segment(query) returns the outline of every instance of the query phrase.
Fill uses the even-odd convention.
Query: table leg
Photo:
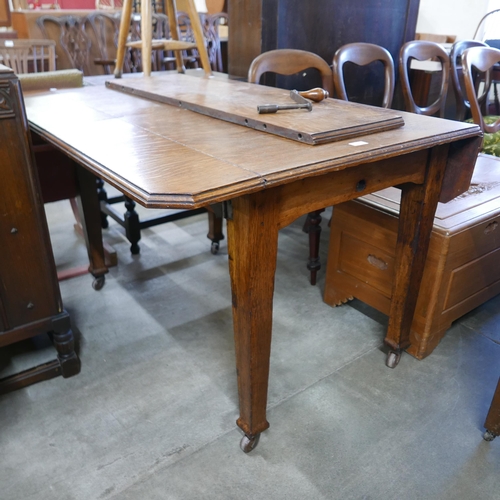
[[[485,440],[489,441],[493,440],[496,436],[500,435],[500,378],[493,398],[484,426],[486,430],[483,436]]]
[[[231,280],[234,330],[240,414],[237,424],[245,433],[241,443],[242,451],[249,452],[256,446],[260,433],[269,427],[266,417],[266,412],[272,325],[272,311],[278,237],[277,208],[272,189],[250,195],[244,196],[233,201],[227,217],[228,249]]]
[[[85,240],[90,262],[89,271],[94,277],[93,288],[99,290],[104,286],[105,280],[105,275],[108,271],[105,261],[102,237],[100,205],[97,192],[96,177],[89,171],[82,167],[78,166],[77,173],[79,187],[78,206],[83,233]]]
[[[388,328],[385,344],[390,348],[386,364],[392,369],[398,364],[402,351],[410,345],[409,340],[410,331],[427,254],[436,209],[439,198],[448,155],[448,145],[434,147],[429,154],[426,178],[424,184],[407,184],[402,187],[398,235],[395,256],[395,273],[393,285]]]

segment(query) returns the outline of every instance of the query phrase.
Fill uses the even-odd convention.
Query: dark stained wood
[[[399,114],[393,111],[366,107],[358,108],[356,113],[351,112],[354,104],[330,99],[313,105],[312,113],[302,110],[285,111],[270,115],[260,115],[257,110],[258,106],[264,104],[294,104],[288,91],[261,86],[255,87],[245,83],[213,79],[197,78],[187,75],[170,73],[156,75],[150,78],[113,81],[106,82],[109,88],[169,104],[240,125],[309,144],[319,144],[349,138],[376,131],[388,130],[402,126],[404,122]]]
[[[491,86],[493,77],[493,69],[494,65],[500,62],[500,50],[489,47],[474,47],[468,49],[463,53],[462,64],[466,93],[470,106],[471,112],[474,122],[478,124],[484,133],[494,133],[500,130],[500,118],[490,125],[484,122],[481,106],[486,99]],[[484,87],[481,91],[480,96],[476,94],[474,74],[474,68],[485,74],[484,81]]]
[[[405,127],[359,136],[359,141],[343,140],[314,147],[209,117],[177,107],[147,100],[105,88],[89,86],[77,89],[26,97],[30,126],[51,143],[143,206],[159,208],[196,208],[225,200],[228,223],[228,239],[241,415],[237,423],[251,439],[267,428],[266,403],[277,236],[278,230],[305,213],[393,185],[405,185],[403,203],[395,294],[399,296],[393,307],[391,328],[387,334],[393,348],[398,349],[407,341],[417,286],[420,281],[435,209],[443,182],[454,183],[454,179],[446,176],[450,144],[457,143],[456,160],[460,157],[460,148],[479,147],[480,131],[478,126],[403,113]],[[232,82],[244,97],[260,86]],[[462,168],[471,172],[473,164],[465,153]],[[352,115],[363,114],[363,106],[352,104]]]
[[[301,0],[228,0],[229,26],[228,57],[230,77],[245,79],[249,66],[255,57],[264,52],[275,49],[291,48],[309,51],[317,54],[330,64],[337,49],[346,44],[356,42],[374,43],[385,47],[396,62],[401,46],[406,42],[414,39],[419,0],[387,0],[383,2],[376,0],[315,0],[306,4]],[[353,90],[352,100],[373,104],[380,102],[382,87],[380,80],[373,77],[373,70],[369,67],[361,77],[357,71],[355,76],[349,72],[346,76],[349,88]],[[319,84],[312,82],[302,88],[310,88]]]
[[[490,433],[496,436],[500,435],[500,380],[499,380],[486,420],[484,426]]]
[[[469,48],[476,47],[487,47],[486,44],[478,40],[462,40],[454,43],[450,52],[450,65],[451,77],[456,103],[456,119],[461,121],[464,120],[470,116],[470,105],[466,97],[465,85],[463,80],[462,59],[463,52]]]
[[[390,108],[394,97],[395,79],[394,62],[390,53],[384,48],[378,45],[359,42],[344,45],[335,52],[332,68],[336,93],[338,97],[344,100],[349,100],[344,77],[344,65],[351,63],[360,66],[366,66],[373,63],[382,63],[384,80],[384,88],[382,100],[380,105],[384,108]]]
[[[318,71],[321,77],[322,87],[331,96],[333,96],[333,86],[332,73],[329,64],[319,56],[311,52],[294,49],[277,49],[262,53],[253,60],[248,71],[248,77],[247,79],[249,83],[260,83],[262,75],[268,72],[289,76],[305,71],[312,68]],[[321,101],[321,99],[315,102]]]
[[[450,68],[450,63],[448,55],[441,45],[434,42],[417,40],[405,43],[403,46],[399,58],[399,70],[405,103],[407,111],[428,116],[437,115],[444,118],[446,96],[447,96]],[[412,59],[420,61],[426,61],[430,59],[437,60],[441,63],[441,79],[440,88],[436,100],[430,104],[417,104],[418,100],[416,99],[417,89],[412,89],[410,82],[409,69],[409,65]],[[428,89],[424,90],[418,89],[419,94],[428,95]]]
[[[0,172],[2,180],[0,191],[0,231],[2,242],[2,257],[0,261],[0,347],[46,332],[51,332],[59,356],[52,367],[52,375],[62,374],[65,378],[74,375],[80,371],[80,362],[74,350],[74,342],[69,317],[63,308],[37,174],[29,139],[29,134],[19,81],[10,69],[0,65],[0,137],[1,153]],[[27,379],[23,374],[10,377],[7,381],[0,381],[0,392],[24,386]],[[32,372],[29,379],[36,381],[48,378],[46,367]]]

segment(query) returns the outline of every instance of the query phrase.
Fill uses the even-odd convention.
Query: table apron
[[[428,160],[429,150],[415,152],[402,156],[385,159],[318,176],[310,177],[275,188],[279,207],[279,216],[278,227],[283,228],[291,223],[303,214],[348,201],[355,198],[392,186],[408,183],[423,184],[425,177]]]

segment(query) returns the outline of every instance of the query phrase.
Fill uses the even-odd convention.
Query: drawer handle
[[[484,234],[488,234],[496,230],[498,225],[498,224],[495,220],[487,225],[484,231]]]
[[[371,254],[369,254],[367,258],[368,262],[375,267],[381,270],[387,270],[388,266],[387,262]]]

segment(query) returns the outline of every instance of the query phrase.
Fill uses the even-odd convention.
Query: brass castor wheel
[[[211,252],[214,256],[215,255],[219,252],[219,242],[213,241],[211,245]]]
[[[486,430],[483,435],[483,439],[486,441],[493,441],[495,438],[496,436],[497,435],[488,430]]]
[[[95,277],[95,279],[93,281],[92,286],[94,290],[98,291],[102,289],[105,283],[105,276],[103,275],[104,276]]]
[[[240,442],[240,447],[243,452],[248,453],[252,451],[257,445],[259,441],[260,437],[260,433],[256,435],[251,437],[246,435],[243,436]]]
[[[392,369],[394,369],[398,364],[400,360],[401,356],[401,352],[391,351],[389,351],[389,352],[386,359],[386,366]]]

